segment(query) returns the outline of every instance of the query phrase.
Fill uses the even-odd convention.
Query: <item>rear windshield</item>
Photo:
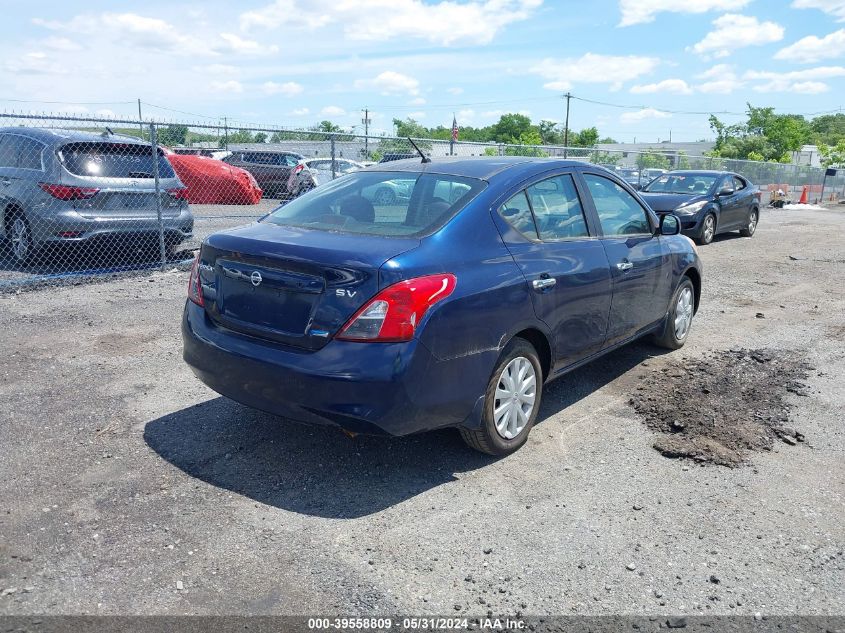
[[[265,221],[285,226],[303,227],[345,233],[368,234],[384,236],[421,236],[429,234],[440,228],[485,187],[486,183],[481,180],[441,174],[402,172],[356,172],[344,176],[311,191],[272,212]]]
[[[79,176],[140,179],[145,178],[154,178],[151,146],[147,145],[105,142],[80,142],[67,144],[61,147],[58,154],[63,165],[71,173]],[[175,175],[171,166],[161,150],[158,150],[158,166],[160,178],[173,178]]]

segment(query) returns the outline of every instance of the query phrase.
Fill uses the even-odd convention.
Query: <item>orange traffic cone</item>
[[[803,187],[801,196],[799,200],[799,204],[808,204],[808,195],[809,187],[808,185],[804,185]]]

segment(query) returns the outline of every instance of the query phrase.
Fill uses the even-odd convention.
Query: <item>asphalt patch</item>
[[[811,368],[801,357],[794,354],[763,349],[733,349],[713,352],[703,358],[687,359],[648,374],[629,403],[640,415],[647,426],[660,434],[653,447],[666,457],[691,459],[701,463],[734,467],[746,462],[751,451],[770,451],[777,442],[794,446],[805,441],[804,435],[790,424],[790,405],[787,396],[809,396],[808,386],[804,383]]]

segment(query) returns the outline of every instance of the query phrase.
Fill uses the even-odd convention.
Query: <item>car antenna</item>
[[[421,150],[409,136],[407,139],[409,142],[421,157],[422,158],[421,163],[430,163],[431,159],[425,156]]]
[[[114,135],[114,132],[110,128],[106,126],[105,128],[105,132],[101,133],[103,137],[112,136]]]

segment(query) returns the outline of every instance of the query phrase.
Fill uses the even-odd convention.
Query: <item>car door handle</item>
[[[0,184],[1,182],[4,186],[8,186],[11,184],[11,180],[8,178],[0,178]]]
[[[616,264],[618,270],[622,271],[626,271],[632,269],[633,267],[633,263],[627,261],[623,261]]]
[[[532,287],[536,290],[540,291],[549,288],[553,287],[556,283],[556,278],[540,278],[532,281]]]

